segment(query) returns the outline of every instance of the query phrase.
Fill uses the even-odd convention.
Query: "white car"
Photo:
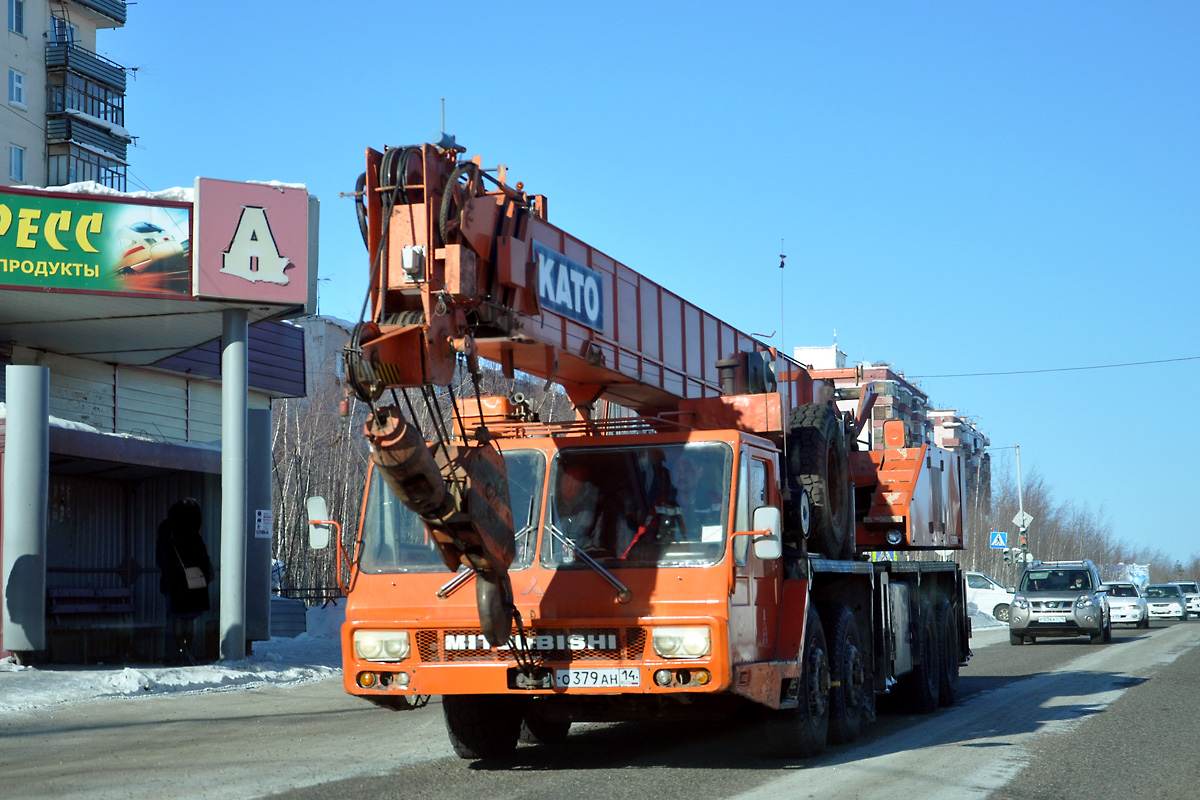
[[[1184,594],[1186,600],[1188,615],[1200,617],[1200,585],[1195,581],[1174,581],[1174,583],[1180,587]]]
[[[1186,600],[1180,587],[1172,582],[1167,584],[1153,584],[1146,587],[1145,594],[1149,616],[1153,618],[1175,619],[1185,621],[1189,618],[1186,608]]]
[[[1006,588],[985,573],[968,571],[965,575],[966,583],[966,601],[970,612],[972,604],[977,611],[988,614],[1001,622],[1009,622],[1010,606],[1014,592],[1013,589]]]
[[[1125,582],[1113,582],[1105,584],[1109,602],[1111,620],[1112,624],[1121,623],[1132,624],[1139,628],[1149,628],[1149,617],[1146,600],[1136,584]]]

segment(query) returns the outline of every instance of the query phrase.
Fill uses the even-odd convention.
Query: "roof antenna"
[[[785,323],[784,314],[784,299],[783,282],[786,254],[783,252],[784,248],[784,239],[781,238],[781,249],[779,269],[780,269],[780,282],[781,286],[780,291],[781,315],[780,336],[780,349],[786,356],[784,333],[784,327]]]

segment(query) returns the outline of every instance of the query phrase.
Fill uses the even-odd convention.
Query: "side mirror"
[[[780,558],[782,554],[781,525],[781,513],[779,508],[771,506],[765,506],[755,509],[753,516],[753,527],[759,531],[769,531],[768,535],[760,535],[753,539],[754,555],[761,560],[772,560]]]
[[[311,549],[318,550],[326,548],[329,544],[331,536],[331,530],[334,525],[328,518],[328,511],[326,502],[323,497],[316,496],[306,499],[306,507],[309,520],[309,545]]]

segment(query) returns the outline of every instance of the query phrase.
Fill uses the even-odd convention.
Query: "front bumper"
[[[1157,606],[1151,603],[1148,607],[1148,613],[1151,619],[1171,619],[1182,620],[1185,613],[1179,605],[1171,605]]]
[[[1021,609],[1010,607],[1010,633],[1026,636],[1070,636],[1095,635],[1103,629],[1103,619],[1102,610],[1094,607],[1083,609],[1070,608],[1053,610]]]
[[[1110,619],[1112,623],[1141,623],[1146,617],[1145,613],[1140,607],[1134,606],[1128,607],[1110,607]]]

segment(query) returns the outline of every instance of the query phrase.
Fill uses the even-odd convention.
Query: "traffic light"
[[[1009,548],[1003,548],[1003,557],[1004,563],[1008,564],[1013,563],[1013,551]]]

